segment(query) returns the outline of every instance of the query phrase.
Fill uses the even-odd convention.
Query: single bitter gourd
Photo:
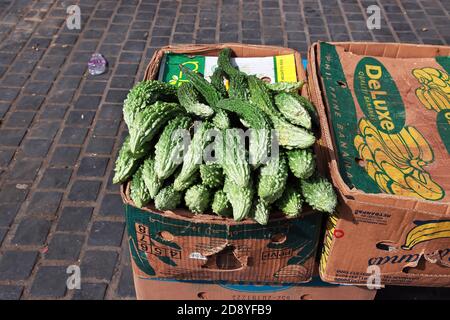
[[[219,67],[216,67],[211,77],[210,76],[211,83],[214,87],[220,94],[223,98],[228,96],[227,90],[224,83],[225,76],[225,72]]]
[[[280,145],[288,149],[299,148],[306,148],[314,144],[315,138],[311,132],[305,129],[297,127],[281,117],[276,109],[271,95],[269,91],[262,80],[259,79],[255,76],[249,76],[248,78],[251,101],[264,112],[269,116],[277,133],[278,141]]]
[[[155,161],[153,158],[149,157],[144,162],[142,166],[142,178],[145,184],[150,195],[150,199],[154,199],[157,194],[160,190],[162,186],[163,181],[160,179],[158,177],[155,170]]]
[[[211,139],[209,130],[213,128],[209,122],[206,121],[201,123],[197,127],[191,142],[185,155],[183,159],[183,164],[180,172],[175,179],[174,184],[175,190],[180,191],[184,190],[190,186],[195,178],[203,159],[203,151],[208,143]]]
[[[324,178],[316,176],[306,180],[301,180],[301,188],[302,194],[306,202],[314,209],[320,211],[329,213],[333,213],[337,204],[337,197],[331,183]]]
[[[262,225],[267,225],[270,215],[270,205],[266,202],[260,198],[256,200],[252,209],[254,210],[253,215],[253,219],[257,222]]]
[[[211,200],[212,193],[210,189],[206,186],[201,184],[198,184],[191,187],[186,191],[185,196],[185,202],[190,211],[194,213],[204,213],[209,207]]]
[[[233,66],[231,63],[231,58],[232,50],[229,48],[225,48],[220,51],[218,58],[218,65],[230,78],[236,76],[240,74],[245,74],[238,70],[238,68]]]
[[[220,216],[229,217],[233,215],[231,205],[226,194],[223,190],[219,190],[215,192],[212,203],[211,207],[213,212]]]
[[[179,86],[178,91],[178,98],[180,103],[185,109],[188,113],[196,115],[203,118],[208,118],[214,114],[214,110],[209,106],[200,102],[200,98],[199,94],[194,87],[190,82],[185,82]]]
[[[156,195],[155,200],[154,199],[156,209],[161,210],[172,210],[178,207],[181,202],[182,198],[182,193],[174,189],[173,185],[168,185],[160,190],[158,194]]]
[[[216,109],[216,112],[211,121],[215,128],[216,127],[218,129],[227,129],[231,127],[229,115],[225,111],[220,109]]]
[[[136,172],[133,176],[130,187],[130,196],[133,201],[137,207],[141,208],[147,204],[150,200],[151,199],[150,194],[142,178],[142,165]]]
[[[176,88],[169,84],[154,80],[148,80],[137,83],[130,91],[124,101],[123,112],[124,120],[129,129],[133,125],[134,119],[136,114],[149,107],[157,101],[177,102]]]
[[[218,101],[222,98],[220,93],[216,90],[214,86],[211,84],[199,74],[184,66],[180,64],[180,68],[186,78],[204,98],[209,106],[214,109]]]
[[[178,104],[172,103],[161,102],[157,101],[152,107],[145,109],[136,116],[134,124],[130,129],[130,150],[134,153],[141,148],[155,136],[159,129],[171,119],[183,112],[182,108]]]
[[[253,168],[257,168],[260,164],[264,163],[267,158],[272,143],[271,122],[268,116],[254,105],[249,102],[244,101],[240,99],[224,99],[218,103],[217,107],[237,114],[239,118],[244,121],[246,125],[250,128],[249,159],[250,164],[252,164]]]
[[[283,82],[269,83],[265,83],[266,87],[270,90],[276,92],[274,93],[281,92],[290,92],[288,93],[294,92],[298,92],[302,87],[304,83],[303,81],[298,81],[300,82]]]
[[[271,204],[277,200],[282,194],[285,188],[287,180],[288,174],[288,166],[286,158],[284,153],[280,149],[278,156],[272,154],[272,157],[265,165],[260,168],[260,172],[259,177],[257,188],[258,192],[258,196],[263,200],[269,204]]]
[[[282,211],[286,216],[291,217],[295,217],[299,216],[302,210],[303,199],[302,198],[301,193],[298,187],[295,187],[291,185],[287,185],[282,195],[275,203],[278,209]]]
[[[252,206],[253,193],[253,189],[251,186],[243,187],[240,186],[230,179],[226,178],[223,191],[224,190],[231,205],[233,209],[233,217],[235,221],[240,221],[246,218],[249,214],[250,210]]]
[[[230,77],[230,84],[228,93],[230,98],[235,98],[243,100],[248,100],[248,86],[247,77],[245,74],[241,73],[240,74]]]
[[[120,150],[118,156],[116,160],[114,169],[115,173],[113,179],[114,184],[122,183],[132,176],[139,166],[140,160],[142,158],[149,152],[147,145],[137,151],[136,154],[133,154],[130,149],[129,141],[131,137],[127,136],[124,141]]]
[[[311,149],[295,149],[287,151],[288,161],[289,167],[294,176],[301,179],[307,179],[313,175],[315,171],[316,167],[315,156]]]
[[[275,95],[275,103],[281,113],[287,120],[293,124],[301,126],[307,129],[311,129],[312,124],[310,115],[307,110],[299,100],[292,94],[283,92]]]
[[[208,187],[213,188],[217,188],[223,185],[224,181],[224,175],[223,170],[219,164],[215,163],[211,163],[209,164],[204,164],[200,165],[200,174],[202,181],[203,184]]]
[[[171,176],[182,162],[182,156],[188,141],[190,141],[190,137],[188,129],[192,122],[190,118],[185,116],[179,116],[169,121],[169,122],[163,131],[158,141],[155,146],[155,171],[160,180],[164,180]]]
[[[311,118],[312,122],[315,126],[319,127],[319,117],[316,109],[312,102],[306,98],[300,95],[295,93],[291,93],[291,96],[298,100],[301,105],[307,110]]]
[[[245,142],[245,138],[242,130],[236,129],[230,129],[222,131],[223,143],[220,152],[220,160],[225,176],[239,186],[244,187],[248,186],[250,179],[250,168],[246,157]]]

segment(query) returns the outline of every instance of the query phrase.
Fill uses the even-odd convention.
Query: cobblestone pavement
[[[117,186],[111,185],[113,163],[125,129],[121,117],[121,103],[132,84],[140,78],[155,48],[172,43],[210,43],[235,41],[248,43],[289,46],[305,54],[309,44],[317,40],[363,40],[445,44],[450,43],[449,22],[450,0],[395,1],[355,0],[268,0],[246,1],[192,0],[174,1],[140,0],[104,1],[0,0],[0,295],[0,299],[33,299],[50,298],[73,299],[122,299],[135,298],[125,240],[123,212]],[[108,73],[93,77],[87,73],[87,61],[95,50],[104,54],[109,63]],[[382,8],[382,30],[368,31],[365,24],[367,5],[376,4]],[[82,290],[66,290],[66,268],[73,264],[82,266]],[[67,5],[80,4],[82,17],[81,30],[69,30],[65,23]]]

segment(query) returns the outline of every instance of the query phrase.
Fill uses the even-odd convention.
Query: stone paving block
[[[63,119],[68,108],[68,106],[60,105],[52,105],[48,104],[50,105],[45,105],[42,112],[39,117],[39,120],[61,120]]]
[[[113,120],[98,120],[96,123],[93,133],[96,136],[108,136],[115,137],[117,134],[120,124],[120,119],[117,119]]]
[[[41,165],[41,160],[28,158],[17,160],[8,175],[8,179],[22,181],[33,181]]]
[[[1,245],[9,229],[7,228],[1,228],[0,226],[0,245]]]
[[[0,257],[0,280],[24,280],[28,278],[33,268],[38,256],[38,252],[34,251],[17,251],[7,250],[9,251],[4,251]]]
[[[77,173],[78,176],[91,177],[100,177],[104,176],[109,160],[108,158],[92,157],[84,157],[83,159],[82,157]]]
[[[26,188],[17,188],[17,185],[14,183],[6,183],[8,184],[3,184],[0,191],[0,203],[20,203],[24,201],[28,193],[28,189]]]
[[[73,184],[69,194],[68,199],[72,201],[96,201],[101,184],[101,181],[77,180]]]
[[[117,194],[105,194],[104,198],[103,198],[99,212],[100,215],[105,216],[114,216],[123,217],[124,215],[124,205],[121,196]]]
[[[117,289],[117,295],[120,297],[130,297],[134,298],[136,296],[135,291],[131,266],[125,266],[122,270],[120,277],[119,282]]]
[[[4,127],[10,127],[21,128],[28,127],[35,115],[35,113],[33,112],[28,112],[16,111],[11,113],[10,112],[10,117],[8,119],[4,124]]]
[[[107,103],[103,104],[102,105],[100,109],[99,119],[111,119],[113,120],[122,119],[122,106],[119,104],[105,104]]]
[[[84,236],[80,235],[69,234],[57,233],[53,237],[49,244],[47,253],[45,255],[46,259],[53,260],[63,260],[76,261],[80,254],[84,241]]]
[[[72,147],[62,146],[56,148],[53,154],[53,156],[50,163],[52,165],[56,165],[73,166],[75,163],[78,157],[80,152],[80,148],[78,147]]]
[[[128,90],[121,90],[113,89],[108,91],[105,101],[111,103],[123,103],[128,93]]]
[[[62,297],[65,295],[67,287],[66,282],[69,275],[65,272],[67,267],[61,266],[41,266],[38,270],[35,278],[31,287],[30,294],[36,297]]]
[[[12,223],[17,214],[21,204],[17,204],[11,203],[9,204],[0,204],[0,213],[1,211],[0,218],[0,227],[9,227]]]
[[[93,136],[90,140],[87,147],[86,152],[89,153],[105,155],[111,154],[114,144],[115,140],[114,138],[110,138]]]
[[[2,86],[9,87],[22,87],[22,86],[26,81],[28,79],[28,75],[24,74],[14,74],[10,73],[5,76],[1,82]]]
[[[20,223],[17,229],[14,237],[12,243],[20,245],[40,245],[44,244],[50,229],[51,225],[51,221],[43,219],[33,218],[24,218]]]
[[[68,168],[48,168],[45,172],[38,186],[39,188],[50,189],[62,189],[66,188],[69,182],[70,178],[72,174],[72,170]]]
[[[122,239],[125,226],[123,222],[98,221],[97,221],[93,223],[89,237],[88,242],[89,245],[104,246],[120,246]]]
[[[86,127],[90,126],[95,115],[95,112],[91,111],[71,111],[66,121],[67,126],[68,125],[77,125]]]
[[[79,290],[74,290],[73,300],[100,300],[104,299],[107,287],[107,283],[81,283],[81,289]]]
[[[45,192],[40,191],[34,193],[33,197],[28,205],[27,214],[36,215],[55,215],[60,203],[63,196],[62,192],[55,192],[51,191]]]
[[[17,101],[16,108],[19,110],[31,110],[35,111],[39,109],[43,102],[45,97],[36,95],[37,96],[29,95],[24,95]]]
[[[137,73],[138,65],[139,64],[119,64],[116,69],[116,75],[134,75]],[[121,94],[122,96],[119,96],[119,98],[123,98],[123,95],[124,93],[122,92],[120,93],[115,93],[109,98],[111,99],[118,100],[117,102],[123,103],[123,99],[121,100],[117,98],[117,95],[119,94],[120,95]]]
[[[106,85],[107,83],[103,81],[86,81],[84,85],[82,90],[82,94],[89,95],[102,95],[106,87]]]
[[[59,231],[69,231],[73,232],[80,231],[84,231],[86,230],[93,212],[93,207],[65,207],[63,210],[58,222],[57,229]]]
[[[60,122],[56,121],[49,122],[45,121],[40,121],[33,124],[29,133],[28,134],[28,138],[32,138],[53,139],[59,129],[60,125]]]
[[[0,129],[0,135],[3,139],[0,139],[0,146],[18,146],[22,140],[23,137],[26,131],[25,129]]]
[[[66,76],[83,76],[88,69],[87,70],[87,65],[82,63],[75,63],[70,65],[69,65],[63,73]]]
[[[50,89],[52,85],[52,81],[30,81],[24,88],[23,93],[33,95],[46,95]]]
[[[74,95],[76,90],[74,89],[62,89],[60,90],[52,90],[48,99],[48,102],[57,104],[58,103],[66,103],[71,101]]]
[[[116,264],[118,256],[117,252],[110,251],[92,250],[86,251],[80,266],[83,276],[87,278],[94,278],[102,280],[111,280]]]
[[[101,97],[102,96],[80,96],[75,103],[74,106],[75,109],[84,110],[94,110],[98,109],[100,103]]]
[[[61,135],[59,142],[61,144],[70,144],[79,145],[83,144],[84,141],[87,134],[88,130],[87,128],[73,127],[65,127]]]
[[[0,167],[4,167],[8,166],[14,155],[15,151],[15,149],[11,148],[10,149],[2,148],[0,150]],[[105,126],[106,127],[107,127],[106,123]]]
[[[45,139],[27,139],[22,142],[23,153],[24,155],[30,157],[42,157],[46,156],[52,142],[51,140]]]
[[[0,102],[0,119],[4,117],[9,110],[11,106],[11,103],[7,102]]]
[[[21,296],[23,291],[23,286],[15,285],[0,285],[0,300],[16,300],[20,299]]]

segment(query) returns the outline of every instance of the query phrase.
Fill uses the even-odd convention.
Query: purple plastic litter
[[[88,70],[91,75],[99,75],[105,72],[107,63],[106,59],[104,58],[102,54],[96,53],[94,55],[93,53],[88,63]]]

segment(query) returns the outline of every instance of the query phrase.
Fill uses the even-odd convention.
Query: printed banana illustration
[[[417,226],[410,230],[406,237],[404,245],[402,245],[402,249],[411,250],[415,246],[420,243],[427,241],[443,238],[450,238],[450,221],[445,220],[443,221],[417,222],[415,222]]]
[[[361,158],[365,160],[366,164],[365,168],[368,174],[377,184],[383,192],[398,195],[422,198],[429,200],[440,200],[444,195],[444,191],[431,177],[424,167],[433,162],[434,158],[433,152],[430,146],[418,130],[410,126],[405,126],[398,134],[391,134],[385,133],[377,129],[369,120],[362,118],[359,123],[359,128],[360,134],[355,137],[354,144]]]
[[[412,73],[422,86],[416,89],[416,95],[423,105],[428,109],[438,112],[445,109],[450,109],[450,77],[445,71],[433,68],[427,67],[428,68],[414,69]]]

